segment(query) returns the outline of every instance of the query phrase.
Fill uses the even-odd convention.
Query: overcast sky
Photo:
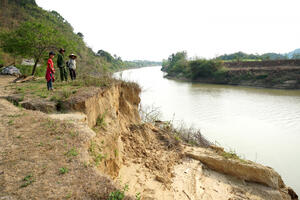
[[[210,58],[226,53],[241,51],[248,53],[261,53],[270,52],[285,53],[300,47],[300,0],[294,0],[83,0],[36,0],[37,4],[44,9],[58,11],[74,28],[75,32],[82,32],[85,37],[85,42],[95,51],[102,49],[122,57],[125,60],[141,59],[160,60],[167,57],[172,53],[179,51],[186,50],[191,58],[195,56]]]

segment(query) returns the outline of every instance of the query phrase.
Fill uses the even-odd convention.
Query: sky
[[[189,57],[195,57],[212,58],[219,55],[233,53],[239,51],[262,54],[267,52],[286,53],[300,47],[300,0],[294,0],[171,0],[56,0],[36,0],[37,4],[46,10],[54,10],[60,13],[73,27],[75,32],[83,32],[85,43],[95,51],[102,49],[119,56],[124,60],[132,60],[143,59],[159,61],[167,58],[171,54],[180,51],[187,51]]]

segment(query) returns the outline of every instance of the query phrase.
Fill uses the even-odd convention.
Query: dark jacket
[[[58,55],[57,62],[57,66],[61,68],[64,67],[64,55],[60,53]]]

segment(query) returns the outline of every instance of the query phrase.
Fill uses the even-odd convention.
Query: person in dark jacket
[[[57,65],[60,71],[60,75],[61,81],[67,81],[68,77],[67,76],[67,72],[65,67],[64,54],[65,50],[61,48],[59,51],[58,57],[57,60]]]

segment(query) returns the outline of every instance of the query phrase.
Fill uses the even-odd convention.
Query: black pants
[[[67,81],[67,72],[65,68],[66,67],[59,67],[60,73],[60,75],[61,81],[65,81],[63,80]]]
[[[71,80],[75,80],[76,78],[76,73],[74,69],[69,68]]]

